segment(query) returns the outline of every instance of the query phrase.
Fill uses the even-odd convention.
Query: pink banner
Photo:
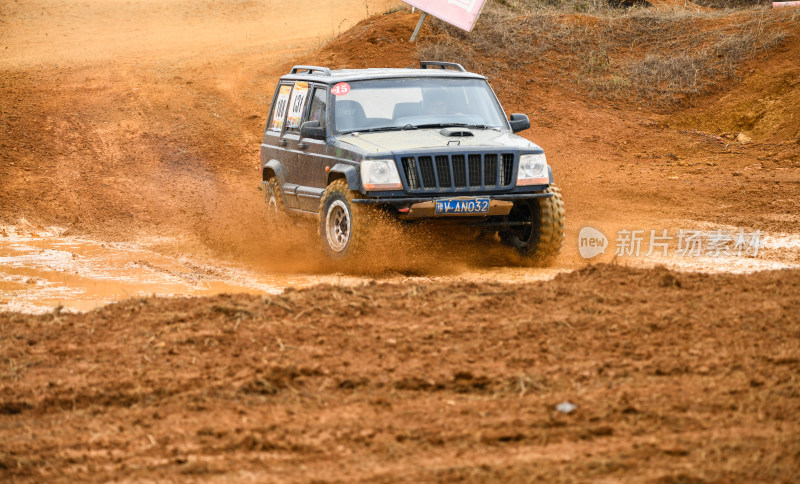
[[[404,0],[405,2],[427,13],[443,20],[467,31],[471,31],[484,5],[486,0]]]

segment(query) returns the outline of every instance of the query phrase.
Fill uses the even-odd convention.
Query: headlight
[[[517,186],[524,185],[540,185],[549,183],[549,178],[546,159],[544,152],[540,154],[531,154],[521,155],[518,168],[517,181]]]
[[[362,182],[365,189],[370,191],[383,190],[398,190],[402,189],[402,184],[396,168],[395,160],[388,159],[368,160],[362,160],[360,168]]]

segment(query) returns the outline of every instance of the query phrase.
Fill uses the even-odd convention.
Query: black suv
[[[277,85],[262,141],[260,154],[262,178],[271,223],[282,224],[289,215],[311,215],[318,217],[320,237],[325,250],[333,259],[354,256],[363,248],[365,227],[370,213],[380,210],[402,220],[424,220],[478,227],[483,233],[498,234],[500,241],[516,248],[521,254],[548,261],[560,251],[564,235],[564,206],[541,147],[513,134],[531,127],[525,114],[506,115],[484,76],[468,72],[459,64],[423,61],[419,69],[379,69],[335,70],[313,66],[295,66]]]

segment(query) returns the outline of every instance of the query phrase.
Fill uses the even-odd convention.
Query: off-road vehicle
[[[379,211],[402,220],[419,220],[471,226],[498,238],[524,255],[549,260],[560,251],[564,235],[564,205],[541,147],[514,134],[531,126],[525,114],[506,115],[484,76],[468,72],[459,64],[423,61],[419,69],[353,69],[333,70],[323,67],[298,65],[280,79],[275,92],[260,149],[261,174],[271,224],[282,225],[290,215],[312,215],[318,219],[321,242],[330,258],[345,258],[357,255],[365,246],[364,236],[370,213]]]

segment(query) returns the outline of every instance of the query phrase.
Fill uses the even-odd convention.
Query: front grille
[[[511,185],[514,160],[514,153],[492,154],[446,155],[406,157],[401,158],[402,169],[406,179],[408,190],[441,190],[465,188],[476,189],[493,189],[505,187]]]

